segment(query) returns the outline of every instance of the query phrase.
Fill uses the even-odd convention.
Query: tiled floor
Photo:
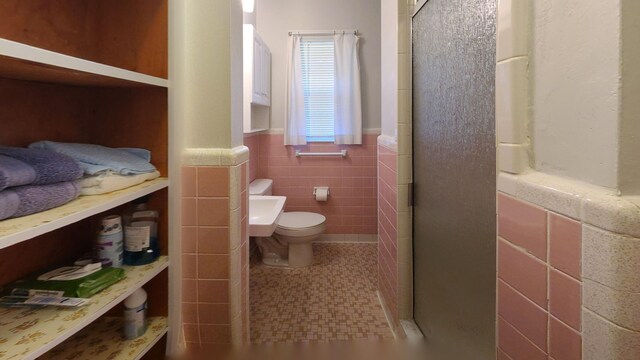
[[[256,260],[252,260],[250,272],[251,324],[251,342],[257,344],[281,342],[319,342],[339,340],[374,339],[389,339],[393,337],[376,294],[377,258],[377,244],[314,244],[315,263],[310,268],[292,269],[268,267]]]

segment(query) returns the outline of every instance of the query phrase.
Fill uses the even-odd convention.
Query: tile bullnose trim
[[[187,148],[183,150],[182,157],[182,166],[233,166],[241,164],[249,160],[249,148],[243,145],[231,149],[225,148]]]
[[[383,135],[378,136],[377,141],[378,145],[379,145],[394,151],[395,152],[397,152],[398,148],[398,143],[396,139],[394,137],[387,135],[381,134]]]
[[[583,225],[582,230],[582,275],[583,279],[590,279],[615,290],[640,293],[640,239],[628,236],[613,233],[587,225]]]
[[[635,237],[640,238],[640,209],[637,204],[624,197],[598,192],[587,193],[582,202],[581,212],[582,220],[587,223],[594,225],[613,232],[629,235]]]
[[[640,238],[640,197],[620,196],[618,192],[612,189],[601,187],[570,179],[535,171],[531,171],[524,174],[516,175],[500,173],[498,177],[498,190],[511,195],[517,198],[569,217],[612,232]]]
[[[630,360],[640,358],[640,333],[623,328],[611,322],[591,311],[583,308],[582,316],[583,342],[583,349],[582,351],[584,360],[594,360],[611,359]]]
[[[589,279],[584,279],[582,295],[583,299],[583,307],[595,313],[617,325],[635,331],[640,331],[640,319],[637,315],[640,311],[640,293],[636,293],[624,291],[618,291],[596,282]]]
[[[223,165],[227,165],[232,166],[239,165],[249,160],[249,147],[242,145],[229,149],[224,149],[221,156],[221,161]]]
[[[269,128],[256,134],[260,135],[264,134],[275,135],[280,135],[284,134],[284,128]],[[372,134],[377,135],[381,134],[381,128],[363,128],[362,133],[364,135],[368,135]],[[246,132],[244,135],[246,138],[248,135]]]

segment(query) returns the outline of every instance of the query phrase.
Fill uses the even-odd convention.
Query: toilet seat
[[[298,229],[302,229],[315,227],[321,225],[326,221],[326,217],[320,214],[308,212],[284,212],[278,220],[277,224],[280,228],[293,230]]]
[[[320,214],[308,212],[285,212],[280,216],[275,233],[281,235],[297,237],[298,236],[303,236],[316,235],[322,233],[325,228],[326,217]]]

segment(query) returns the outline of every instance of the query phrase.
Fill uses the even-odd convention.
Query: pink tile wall
[[[249,156],[249,183],[257,178],[258,171],[260,158],[260,150],[261,136],[263,135],[257,134],[248,134],[244,136],[244,145],[248,147],[250,151]]]
[[[545,209],[500,193],[498,197],[498,323],[497,330],[499,359],[544,359],[565,360],[581,359],[581,305],[581,234],[579,222],[562,216]]]
[[[182,266],[183,298],[182,310],[184,334],[188,347],[193,348],[215,344],[229,344],[232,340],[231,330],[233,301],[229,287],[234,283],[241,282],[240,314],[242,321],[242,342],[249,343],[248,322],[248,248],[247,214],[248,202],[247,190],[248,168],[246,163],[239,166],[241,170],[240,184],[235,188],[240,190],[241,235],[240,244],[240,279],[231,279],[230,268],[232,249],[230,248],[231,240],[230,216],[233,210],[230,205],[231,195],[230,172],[233,167],[182,167]]]
[[[378,216],[378,231],[379,235],[378,248],[378,271],[379,289],[396,326],[399,320],[398,311],[398,302],[399,298],[398,279],[397,241],[398,237],[397,224],[397,151],[378,145],[378,201],[379,205]]]
[[[283,135],[273,134],[263,134],[256,136],[245,137],[245,145],[250,148],[250,169],[254,168],[256,153],[260,162],[258,162],[257,177],[274,179],[274,195],[283,195],[287,197],[285,211],[306,211],[320,213],[327,217],[327,234],[377,234],[377,186],[376,149],[377,135],[363,135],[363,145],[339,145],[323,143],[315,143],[305,146],[283,146]],[[304,157],[296,158],[295,149],[305,152],[335,152],[344,149],[348,149],[348,156],[344,158],[337,157],[317,158]],[[314,186],[330,186],[330,196],[328,202],[317,202],[313,197]],[[259,138],[259,144],[254,140]]]

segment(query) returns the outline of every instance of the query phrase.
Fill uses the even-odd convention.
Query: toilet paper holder
[[[313,194],[315,199],[318,191],[324,192],[325,190],[326,192],[327,198],[330,194],[329,187],[314,187]]]

